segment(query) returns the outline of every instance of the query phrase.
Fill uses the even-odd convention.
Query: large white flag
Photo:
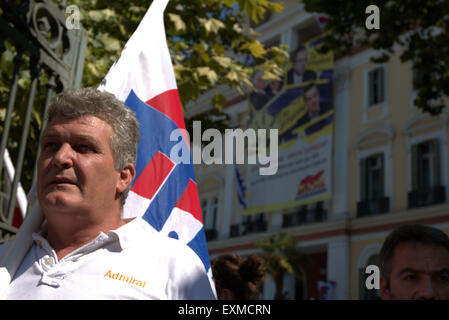
[[[137,29],[125,46],[120,57],[111,68],[98,89],[112,93],[134,111],[141,124],[136,169],[136,176],[124,207],[124,217],[141,216],[156,230],[184,242],[195,251],[203,263],[204,271],[208,273],[213,291],[215,291],[210,264],[193,166],[191,163],[178,163],[170,159],[171,148],[176,145],[185,144],[183,150],[190,150],[189,142],[185,134],[181,137],[182,141],[170,141],[170,134],[178,129],[186,130],[174,73],[166,39],[163,16],[168,0],[154,0]]]

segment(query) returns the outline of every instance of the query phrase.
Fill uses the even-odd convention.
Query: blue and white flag
[[[154,0],[138,27],[125,46],[120,57],[111,68],[100,86],[99,90],[111,92],[135,112],[141,124],[136,167],[136,177],[132,184],[123,212],[123,218],[140,216],[150,224],[155,230],[185,243],[199,256],[209,277],[213,291],[215,292],[204,230],[198,193],[192,163],[177,163],[170,159],[170,151],[173,146],[185,143],[183,150],[190,150],[187,133],[183,131],[182,141],[170,141],[170,134],[177,129],[185,130],[185,124],[173,68],[166,40],[163,15],[168,0]]]
[[[247,208],[245,190],[246,192],[246,186],[241,175],[237,165],[235,165],[235,169],[237,182],[237,188],[238,198],[241,205],[245,208]]]

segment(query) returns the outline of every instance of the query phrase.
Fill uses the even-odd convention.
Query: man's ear
[[[384,300],[391,300],[393,299],[388,281],[385,277],[381,276],[380,279],[380,289],[381,299]]]
[[[127,188],[128,188],[134,179],[136,174],[136,171],[134,166],[132,163],[128,163],[126,167],[119,171],[119,178],[117,184],[117,193],[121,193]]]

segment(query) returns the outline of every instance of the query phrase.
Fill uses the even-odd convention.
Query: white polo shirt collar
[[[77,249],[65,256],[62,260],[70,260],[77,259],[78,257],[96,250],[101,247],[105,245],[116,241],[119,248],[117,249],[122,250],[129,246],[132,238],[129,237],[126,230],[133,228],[129,226],[130,222],[115,230],[110,230],[107,234],[100,232],[98,236],[93,240]],[[47,226],[45,223],[41,230],[37,233],[33,233],[32,236],[33,241],[40,247],[46,251],[57,261],[56,253],[47,240],[44,236],[46,235],[47,231]]]

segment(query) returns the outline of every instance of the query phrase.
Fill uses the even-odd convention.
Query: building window
[[[360,160],[360,200],[357,205],[357,215],[362,216],[387,212],[389,209],[389,198],[385,197],[384,183],[385,175],[384,154],[377,154]]]
[[[259,214],[244,216],[242,224],[243,226],[243,230],[242,234],[244,235],[252,233],[264,232],[267,231],[267,221],[263,212]]]
[[[375,69],[368,72],[368,107],[374,106],[384,102],[385,98],[385,89],[384,68],[380,67]]]
[[[218,210],[218,197],[215,196],[209,199],[202,200],[201,205],[203,217],[203,223],[205,230],[207,240],[213,240],[217,239],[218,233],[216,229]]]
[[[296,226],[309,223],[314,223],[328,220],[327,219],[327,210],[323,201],[319,201],[314,203],[297,207],[291,212],[283,215],[283,219],[282,226],[283,228]]]
[[[441,185],[440,174],[440,161],[439,142],[437,139],[433,139],[416,144],[411,146],[411,170],[412,190],[409,194],[409,207],[411,208],[424,206],[444,202],[445,200],[445,187]]]
[[[384,154],[378,154],[361,160],[362,168],[362,192],[361,197],[365,200],[370,200],[379,198],[384,195]]]

